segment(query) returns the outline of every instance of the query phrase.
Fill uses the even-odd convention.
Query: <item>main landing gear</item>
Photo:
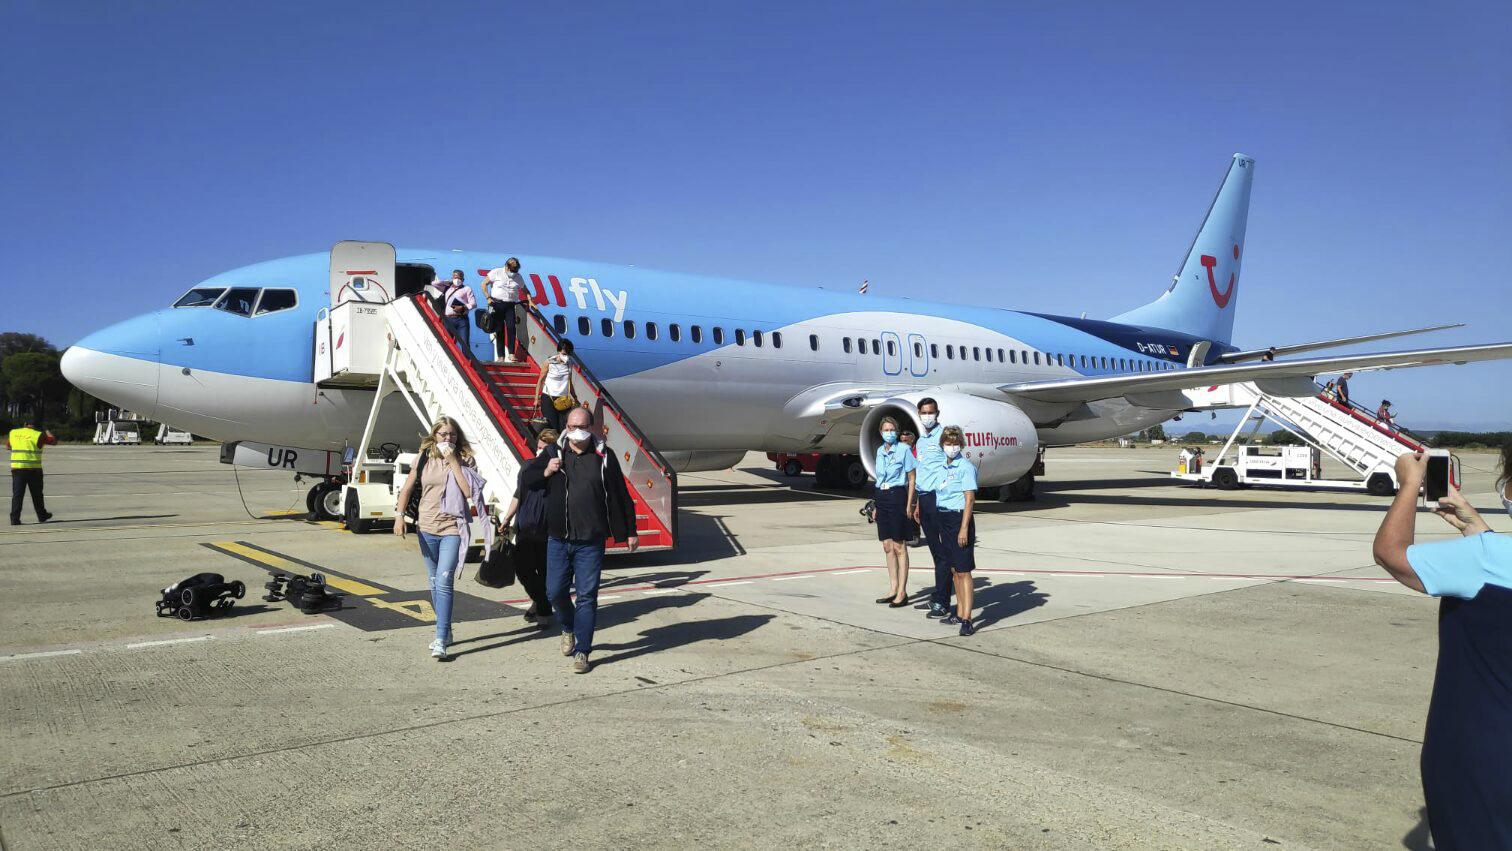
[[[860,456],[851,454],[823,455],[818,459],[816,467],[816,485],[822,489],[841,489],[858,490],[865,486],[868,480],[868,475]]]

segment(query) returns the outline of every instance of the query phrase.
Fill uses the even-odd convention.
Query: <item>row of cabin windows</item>
[[[945,344],[945,359],[1040,365],[1076,366],[1079,358],[1081,367],[1108,370],[1148,372],[1175,368],[1170,364],[1129,359],[996,348]],[[783,333],[733,329],[733,340],[736,346],[744,346],[748,341],[757,348],[769,342],[772,348],[783,348]],[[883,354],[884,340],[843,337],[841,349],[846,353]],[[657,323],[648,321],[639,326],[647,341],[658,340],[661,332]],[[665,327],[670,342],[681,342],[684,331],[679,323],[670,323]],[[626,339],[635,339],[638,332],[635,320],[623,320],[620,331]],[[600,320],[601,336],[608,338],[615,337],[616,323],[607,317]],[[686,328],[689,341],[696,344],[703,343],[703,326],[691,325]],[[578,336],[591,336],[592,322],[587,316],[577,318]],[[725,345],[725,329],[714,325],[710,330],[710,338],[715,345]],[[552,319],[557,334],[567,334],[567,317],[558,313]],[[886,355],[897,355],[897,340],[885,340]],[[819,335],[809,334],[809,343],[811,351],[820,351]],[[913,342],[913,357],[924,357],[924,342]],[[930,357],[940,359],[940,344],[929,344]]]
[[[607,317],[600,320],[601,337],[611,338],[616,335],[616,324],[620,326],[619,333],[627,339],[635,339],[639,332],[647,341],[655,341],[661,338],[662,330],[656,322],[647,321],[638,326],[635,320],[625,320],[618,324]],[[736,345],[743,346],[749,342],[757,348],[769,344],[773,348],[783,348],[783,337],[781,332],[746,331],[742,329],[733,329],[733,340]],[[664,330],[670,342],[681,342],[684,337],[684,327],[678,323],[669,323]],[[686,328],[687,339],[694,344],[703,343],[704,329],[699,325],[691,325]],[[585,315],[577,318],[577,332],[580,337],[592,336],[592,323]],[[725,345],[727,332],[722,327],[714,326],[709,329],[710,340],[716,345]],[[553,327],[559,335],[567,333],[567,320],[564,315],[558,314],[553,317]]]

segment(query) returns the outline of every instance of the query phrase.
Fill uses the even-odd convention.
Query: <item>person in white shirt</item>
[[[511,256],[504,266],[490,270],[487,276],[487,294],[490,309],[495,312],[499,327],[493,337],[495,345],[495,360],[514,364],[517,340],[518,307],[528,299],[526,285],[519,271],[521,261]]]
[[[571,363],[574,345],[571,340],[563,339],[558,343],[557,354],[547,359],[538,378],[536,391],[539,402],[540,414],[547,427],[561,432],[567,412],[578,405],[571,390]]]

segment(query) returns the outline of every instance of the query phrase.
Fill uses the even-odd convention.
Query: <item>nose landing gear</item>
[[[333,521],[341,519],[341,484],[334,480],[322,480],[313,486],[307,494],[307,507],[312,520],[329,520]]]

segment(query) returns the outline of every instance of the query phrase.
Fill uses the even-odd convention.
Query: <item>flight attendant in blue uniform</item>
[[[910,448],[900,442],[898,421],[891,417],[884,417],[879,428],[883,443],[877,449],[874,466],[876,485],[874,500],[876,526],[886,557],[891,585],[890,594],[875,601],[896,608],[906,605],[909,559],[907,542],[909,533],[907,521],[913,510],[916,460]]]
[[[933,561],[935,582],[929,601],[927,618],[944,618],[950,614],[952,579],[941,548],[937,518],[935,490],[939,485],[945,459],[939,442],[944,428],[939,422],[939,406],[933,398],[925,397],[916,405],[922,426],[915,445],[918,463],[914,519],[919,525]]]
[[[1374,540],[1374,559],[1404,586],[1441,598],[1438,622],[1439,651],[1420,764],[1429,827],[1437,850],[1512,848],[1512,538],[1492,532],[1486,522],[1455,490],[1439,501],[1436,513],[1462,533],[1460,538],[1415,545],[1414,524],[1417,494],[1424,479],[1426,457],[1420,453],[1400,456],[1396,465],[1399,490]]]
[[[975,533],[973,515],[977,484],[976,468],[963,454],[965,436],[958,426],[944,428],[940,442],[945,459],[940,480],[935,492],[936,511],[941,547],[956,592],[957,608],[943,619],[942,623],[959,626],[959,634],[966,637],[975,633],[971,617],[974,601],[973,579]]]

